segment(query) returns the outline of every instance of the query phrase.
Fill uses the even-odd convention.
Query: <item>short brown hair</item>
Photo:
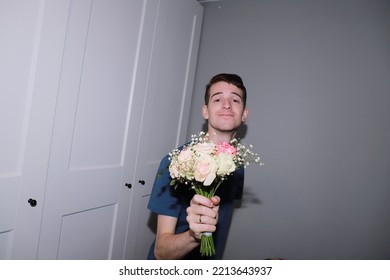
[[[236,75],[238,74],[220,73],[222,74],[218,74],[211,78],[210,82],[206,85],[205,96],[204,95],[205,100],[205,104],[208,105],[209,101],[210,93],[210,89],[213,84],[217,83],[222,81],[233,85],[237,87],[242,90],[243,94],[243,99],[244,107],[246,106],[247,94],[246,89],[240,76]]]

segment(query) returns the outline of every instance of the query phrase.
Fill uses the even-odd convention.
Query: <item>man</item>
[[[241,197],[243,186],[244,173],[242,168],[234,172],[220,187],[216,196],[209,199],[200,195],[194,195],[193,191],[183,188],[174,189],[169,184],[171,179],[167,167],[170,163],[167,155],[160,164],[159,175],[156,179],[148,206],[151,211],[157,214],[157,226],[156,239],[149,252],[148,259],[200,259],[199,246],[202,233],[207,232],[213,232],[216,251],[215,259],[221,259],[226,242],[229,227],[234,207],[233,200]],[[229,143],[242,123],[246,121],[249,112],[246,106],[246,89],[239,75],[222,73],[214,76],[206,87],[205,98],[205,104],[202,109],[202,115],[207,120],[209,139],[216,144]]]

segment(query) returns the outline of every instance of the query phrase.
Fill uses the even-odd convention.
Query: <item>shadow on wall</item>
[[[250,188],[245,188],[244,186],[244,190],[242,199],[238,200],[235,201],[235,208],[246,208],[250,206],[251,205],[258,205],[262,204],[262,202],[256,194],[257,193],[251,192]]]

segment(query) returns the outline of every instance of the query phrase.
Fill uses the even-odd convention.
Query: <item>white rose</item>
[[[218,167],[217,174],[221,176],[224,176],[229,174],[235,171],[236,167],[235,162],[234,164],[233,158],[229,155],[225,153],[220,153],[217,158],[216,160]]]

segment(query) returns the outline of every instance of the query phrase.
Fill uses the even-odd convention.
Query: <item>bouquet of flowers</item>
[[[201,132],[198,136],[193,135],[190,143],[184,146],[181,150],[175,148],[169,155],[170,162],[169,169],[171,180],[170,185],[176,188],[180,185],[184,184],[195,190],[196,193],[210,198],[214,195],[221,184],[236,170],[242,167],[245,167],[252,163],[263,165],[258,155],[242,144],[235,138],[228,143],[222,143],[217,145],[208,140],[208,136],[205,132]],[[200,251],[202,256],[212,256],[216,253],[212,235],[211,233],[203,233],[201,239]]]

